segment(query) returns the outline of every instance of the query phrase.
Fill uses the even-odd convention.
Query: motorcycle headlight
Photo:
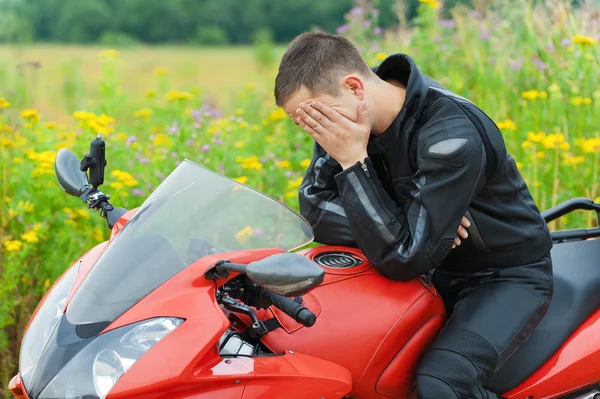
[[[62,316],[66,300],[78,273],[79,266],[77,265],[69,269],[55,285],[48,294],[30,325],[24,337],[21,347],[19,364],[20,374],[26,388],[29,384],[45,347],[57,326]]]
[[[116,329],[101,335],[93,341],[71,360],[54,378],[39,395],[38,399],[104,399],[117,382],[135,363],[139,358],[164,337],[177,328],[185,320],[176,318],[154,318]]]

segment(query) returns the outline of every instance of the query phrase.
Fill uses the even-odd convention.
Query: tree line
[[[356,4],[354,0],[128,0],[0,0],[0,42],[36,42],[126,44],[141,42],[150,44],[163,43],[195,43],[208,45],[243,44],[251,42],[257,31],[269,31],[275,41],[285,43],[301,32],[317,27],[331,32],[344,23],[344,15]],[[415,12],[419,0],[374,0],[375,6],[380,9],[380,24],[384,29],[398,23],[397,3],[406,4],[409,19]],[[464,2],[461,0],[454,0],[449,3]]]

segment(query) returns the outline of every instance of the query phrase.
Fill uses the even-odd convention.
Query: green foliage
[[[272,67],[276,59],[276,53],[273,41],[273,33],[268,29],[264,28],[257,31],[253,34],[253,39],[255,59],[262,69],[267,70]]]
[[[229,39],[226,31],[222,28],[216,25],[210,25],[208,26],[198,26],[194,38],[194,42],[201,45],[212,46],[216,46],[225,45],[229,43]]]
[[[105,31],[101,36],[98,42],[100,45],[108,47],[130,47],[138,45],[139,41],[133,36],[125,33],[113,31]]]

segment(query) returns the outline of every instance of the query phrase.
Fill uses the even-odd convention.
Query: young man
[[[418,398],[495,398],[500,397],[485,388],[486,381],[531,333],[547,310],[552,292],[551,239],[545,224],[512,157],[507,153],[502,135],[494,123],[471,102],[447,90],[420,72],[411,58],[403,54],[391,55],[371,71],[356,48],[345,38],[324,33],[306,33],[296,38],[289,46],[281,61],[275,85],[275,98],[278,105],[316,141],[313,158],[300,189],[300,211],[313,226],[317,240],[324,243],[358,246],[383,275],[393,279],[405,281],[434,270],[433,282],[444,299],[450,317],[445,327],[425,354],[417,373]],[[456,232],[465,213],[470,221],[469,237],[454,249]]]

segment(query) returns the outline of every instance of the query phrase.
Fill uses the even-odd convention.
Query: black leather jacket
[[[463,271],[523,265],[536,261],[548,253],[552,246],[549,232],[512,157],[507,152],[502,135],[494,122],[471,102],[447,90],[420,72],[411,58],[403,54],[395,54],[384,60],[374,71],[383,79],[396,79],[407,87],[405,104],[389,128],[379,136],[372,136],[368,145],[368,159],[344,170],[316,142],[312,160],[300,188],[300,211],[313,227],[317,242],[335,245],[358,246],[382,274],[397,280],[409,280],[434,268]],[[465,214],[471,222],[469,237],[458,247],[451,250],[461,219]]]

